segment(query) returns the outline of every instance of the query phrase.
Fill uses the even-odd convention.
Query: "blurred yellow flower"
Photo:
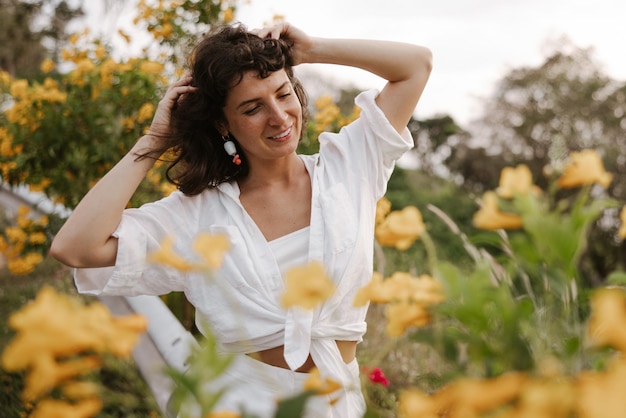
[[[102,401],[98,398],[93,397],[74,403],[70,403],[65,401],[48,398],[39,402],[35,410],[29,416],[29,418],[87,418],[96,416],[102,407]]]
[[[498,207],[498,197],[495,192],[489,191],[484,193],[481,208],[473,215],[473,225],[478,228],[487,230],[506,229],[520,229],[523,225],[522,218],[518,215],[510,213],[501,212]]]
[[[137,121],[138,123],[142,123],[147,120],[151,119],[153,115],[155,110],[155,106],[152,103],[148,102],[142,105],[138,111],[137,117]]]
[[[514,168],[510,167],[506,167],[501,171],[499,185],[496,191],[498,195],[504,198],[512,198],[516,195],[525,195],[532,192],[532,193],[536,194],[540,193],[540,189],[533,184],[531,171],[527,165],[521,164]]]
[[[9,259],[7,263],[7,267],[12,274],[19,275],[23,275],[31,273],[43,260],[43,256],[39,253],[31,252],[26,254],[21,257],[13,257]]]
[[[49,73],[54,70],[55,66],[55,63],[50,58],[46,58],[41,64],[40,67],[41,71],[46,74]]]
[[[624,206],[621,211],[620,214],[620,226],[618,232],[619,237],[622,239],[626,239],[626,206]]]
[[[233,21],[234,17],[234,11],[232,7],[228,7],[228,8],[224,10],[223,16],[223,20],[225,23],[229,23]]]
[[[164,69],[164,65],[161,63],[153,61],[142,61],[139,65],[139,70],[147,74],[154,75],[161,75]]]
[[[197,236],[193,244],[193,248],[202,258],[207,265],[212,269],[219,269],[222,264],[225,251],[226,253],[230,248],[230,243],[228,239],[225,235],[213,235],[206,233],[204,233]]]
[[[338,390],[342,387],[341,383],[332,379],[327,377],[322,380],[319,370],[317,368],[313,368],[309,373],[307,378],[304,383],[303,387],[304,391],[313,391],[320,395],[328,395]]]
[[[569,162],[566,166],[562,175],[557,182],[560,188],[572,188],[596,183],[607,189],[612,180],[613,175],[605,171],[602,161],[600,157],[595,150],[588,149],[578,152],[572,152],[569,157]]]
[[[430,316],[427,310],[424,306],[406,299],[402,299],[387,306],[385,313],[387,320],[387,324],[385,329],[388,335],[392,337],[400,337],[410,326],[419,327],[428,324],[430,320]]]
[[[374,272],[371,280],[369,284],[359,289],[354,299],[353,304],[354,307],[360,307],[365,305],[369,302],[378,303],[387,303],[391,301],[393,296],[390,286],[385,286],[386,282],[383,280],[383,276],[378,272]]]
[[[391,277],[383,280],[381,273],[375,272],[369,284],[361,288],[357,293],[354,300],[353,305],[357,307],[365,305],[369,300],[373,303],[387,303],[397,300],[407,300],[428,306],[440,303],[445,300],[443,284],[429,275],[422,275],[415,277],[408,273],[402,272],[394,272]]]
[[[619,358],[608,364],[604,372],[583,371],[576,377],[577,401],[577,417],[584,418],[622,418],[624,415],[624,393],[623,389],[626,382],[626,362],[623,358]]]
[[[181,271],[199,270],[203,267],[189,262],[175,252],[173,248],[173,239],[170,237],[165,237],[162,241],[159,249],[156,251],[148,255],[148,261],[169,266]]]
[[[9,85],[11,81],[11,76],[7,71],[1,70],[0,71],[0,85]]]
[[[99,357],[94,355],[90,356],[85,356],[67,360],[58,361],[53,356],[43,355],[31,362],[29,375],[26,376],[24,390],[22,394],[25,400],[32,401],[37,399],[51,391],[54,388],[69,380],[93,371],[101,367],[101,361]]]
[[[386,197],[382,197],[377,203],[376,207],[375,224],[377,225],[383,222],[385,218],[389,213],[391,209],[391,203]]]
[[[11,315],[8,322],[10,328],[14,329],[17,333],[13,340],[6,345],[1,358],[3,368],[8,371],[28,370],[23,395],[27,399],[37,399],[59,384],[99,367],[100,359],[95,355],[84,356],[85,353],[95,353],[110,352],[119,356],[129,356],[138,339],[139,334],[147,329],[147,321],[140,315],[131,315],[124,317],[114,318],[103,304],[96,302],[88,305],[84,305],[65,295],[59,293],[47,286],[41,289],[33,301]]]
[[[230,411],[222,410],[218,410],[220,411],[212,411],[207,414],[204,418],[240,418],[241,416],[240,414]]]
[[[293,268],[287,272],[285,280],[286,284],[286,288],[281,300],[282,304],[285,308],[296,306],[306,309],[312,309],[327,299],[334,293],[335,289],[333,284],[327,276],[321,264],[316,262],[312,262],[305,266]]]
[[[622,352],[626,353],[626,309],[626,290],[619,288],[602,288],[597,290],[592,294],[590,302],[591,310],[591,315],[588,321],[587,328],[588,339],[594,347],[598,347],[609,346]]]
[[[10,89],[10,95],[14,98],[25,98],[27,94],[28,86],[28,80],[23,79],[14,80],[11,84]]]
[[[400,211],[393,211],[376,227],[375,234],[377,241],[383,246],[395,246],[398,250],[403,251],[409,248],[426,230],[420,211],[415,206],[408,206]]]
[[[418,389],[410,388],[400,392],[396,411],[398,418],[413,418],[417,417],[424,418],[439,418],[440,416],[437,412],[437,406],[434,397],[425,393]]]
[[[45,233],[41,232],[34,232],[28,235],[28,242],[32,244],[42,244],[47,242],[47,237]]]

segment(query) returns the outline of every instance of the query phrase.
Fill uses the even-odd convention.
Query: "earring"
[[[241,160],[239,155],[237,152],[236,148],[235,143],[231,140],[229,135],[225,135],[227,136],[221,136],[224,141],[224,148],[228,155],[232,156],[234,160],[232,160],[235,165],[239,165],[241,164]]]

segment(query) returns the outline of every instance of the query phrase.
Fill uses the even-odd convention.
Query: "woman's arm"
[[[171,109],[180,95],[192,91],[194,87],[189,86],[190,78],[186,78],[172,84],[158,106],[148,134],[140,138],[132,149],[89,191],[73,211],[71,215],[56,235],[49,250],[51,255],[68,266],[77,267],[98,267],[114,265],[117,254],[117,239],[111,236],[119,224],[126,205],[154,163],[154,158],[138,158],[138,155],[145,155],[158,147],[159,140],[168,134]]]
[[[259,36],[280,37],[293,43],[295,63],[324,63],[350,66],[360,68],[388,80],[388,82],[377,98],[377,103],[395,129],[400,132],[405,128],[413,113],[431,72],[432,64],[432,56],[430,50],[424,47],[405,43],[385,41],[354,39],[334,39],[310,37],[300,30],[286,23],[258,31]]]

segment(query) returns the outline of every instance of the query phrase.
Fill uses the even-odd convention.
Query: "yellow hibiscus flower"
[[[375,234],[377,241],[383,246],[393,246],[402,251],[406,250],[426,231],[420,211],[415,206],[409,206],[399,211],[393,211],[376,227]]]
[[[314,308],[328,298],[334,293],[335,289],[333,284],[327,276],[321,264],[313,262],[303,267],[297,267],[288,271],[286,275],[286,289],[281,301],[285,308],[296,306],[309,310]]]
[[[305,381],[303,388],[306,391],[314,391],[320,395],[327,395],[332,393],[338,390],[342,387],[341,383],[332,379],[327,377],[322,380],[319,370],[317,368],[313,368],[309,373],[309,375]]]
[[[597,347],[608,346],[612,347],[626,353],[626,329],[623,324],[626,323],[626,291],[619,288],[603,288],[594,292],[591,298],[591,314],[587,326],[587,333],[591,344]]]
[[[488,191],[483,196],[482,208],[473,215],[473,224],[478,228],[487,230],[506,229],[520,229],[523,225],[522,218],[516,214],[501,212],[498,207],[498,197],[494,191]]]
[[[221,267],[223,260],[224,253],[230,249],[230,243],[227,237],[223,235],[213,235],[205,233],[198,235],[193,245],[194,251],[201,255],[206,264],[213,269],[217,269]]]
[[[539,188],[533,184],[531,171],[527,165],[521,164],[514,168],[510,167],[506,167],[501,171],[499,185],[496,191],[498,195],[504,198],[512,198],[516,195],[525,195],[532,192],[532,193],[537,194],[541,191]]]
[[[601,158],[596,151],[587,149],[579,152],[572,152],[570,155],[570,160],[563,173],[557,182],[560,188],[573,188],[585,185],[596,183],[605,188],[612,182],[613,175],[605,171]]]

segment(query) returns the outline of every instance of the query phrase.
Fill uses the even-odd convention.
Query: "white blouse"
[[[372,90],[360,94],[354,102],[362,109],[360,117],[337,133],[324,133],[319,137],[320,153],[301,157],[312,180],[312,202],[307,254],[304,260],[320,262],[337,288],[333,296],[312,311],[296,308],[284,309],[280,303],[284,284],[279,266],[266,239],[239,201],[239,190],[237,182],[225,183],[194,196],[175,192],[166,198],[124,212],[121,222],[114,234],[119,240],[116,265],[110,268],[80,269],[75,272],[75,282],[80,292],[91,294],[154,295],[182,290],[196,309],[196,321],[200,329],[209,326],[227,352],[248,353],[284,345],[285,358],[292,371],[301,366],[310,354],[322,375],[344,382],[350,382],[350,374],[334,340],[361,341],[366,329],[365,318],[367,307],[353,308],[352,302],[358,289],[370,281],[373,267],[373,238],[376,201],[383,196],[396,161],[414,145],[408,129],[398,134],[375,103],[377,92]],[[146,263],[146,255],[156,250],[164,236],[174,236],[176,251],[193,259],[192,241],[201,232],[227,235],[232,245],[220,270],[208,278],[197,272],[184,273],[168,267]]]

